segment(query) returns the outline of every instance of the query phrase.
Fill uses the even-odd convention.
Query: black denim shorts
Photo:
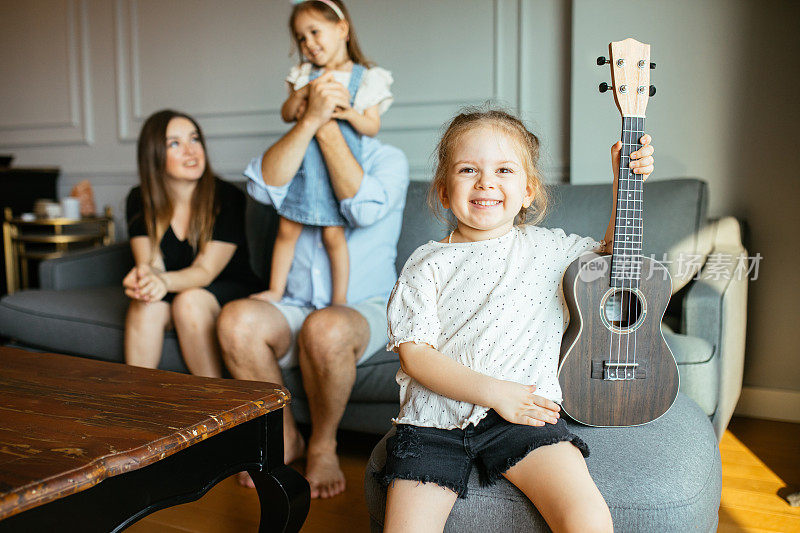
[[[477,467],[481,486],[493,485],[504,473],[536,448],[568,440],[577,447],[585,458],[589,456],[588,446],[578,437],[570,432],[560,417],[555,425],[548,423],[543,426],[532,426],[509,423],[492,409],[485,418],[476,425],[471,424],[464,429],[445,430],[437,428],[398,424],[394,435],[387,440],[387,458],[385,467],[378,475],[381,482],[386,486],[396,479],[435,483],[452,490],[461,498],[466,497],[467,481],[473,465]]]

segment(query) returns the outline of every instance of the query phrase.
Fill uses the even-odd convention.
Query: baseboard
[[[777,420],[800,423],[800,391],[783,389],[775,389],[755,387],[743,387],[734,414],[740,416]]]

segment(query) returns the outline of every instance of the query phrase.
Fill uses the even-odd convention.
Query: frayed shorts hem
[[[377,481],[383,486],[388,488],[395,480],[403,480],[414,481],[427,484],[432,483],[437,485],[442,488],[448,489],[456,493],[458,498],[466,498],[466,483],[460,484],[453,483],[446,480],[427,475],[420,475],[412,473],[397,473],[387,474],[380,472],[373,473]]]
[[[541,447],[562,442],[569,442],[579,450],[584,458],[589,456],[589,449],[585,442],[570,431],[562,419],[556,423],[543,426],[529,426],[509,423],[492,410],[477,426],[469,425],[465,430],[457,429],[446,430],[437,428],[398,424],[394,435],[390,436],[386,443],[387,461],[381,472],[376,473],[376,480],[386,487],[395,479],[402,479],[424,483],[433,483],[454,491],[460,499],[466,497],[468,480],[473,466],[477,468],[480,487],[487,487],[495,484],[505,473],[533,451]]]

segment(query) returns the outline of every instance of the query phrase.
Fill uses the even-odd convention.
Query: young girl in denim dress
[[[604,235],[607,242],[523,223],[529,207],[536,223],[542,219],[548,203],[538,168],[539,142],[517,118],[498,110],[474,110],[455,117],[439,142],[437,164],[428,199],[437,214],[440,207],[449,210],[457,221],[452,232],[440,242],[431,241],[419,247],[406,262],[388,303],[389,349],[399,353],[400,413],[394,421],[397,433],[387,440],[387,459],[380,480],[388,486],[385,531],[442,531],[456,497],[467,497],[467,480],[474,465],[483,485],[491,485],[503,476],[528,496],[554,531],[612,531],[611,513],[585,466],[588,446],[568,429],[559,414],[562,397],[557,375],[559,350],[566,321],[566,308],[561,291],[561,279],[567,266],[584,252],[609,248],[614,229],[614,213]],[[647,175],[654,169],[649,135],[639,139],[644,146],[631,155],[633,172]],[[612,146],[612,165],[617,173],[621,143]]]
[[[303,60],[291,70],[287,78],[290,94],[281,109],[282,117],[287,122],[297,121],[305,112],[311,82],[324,75],[346,86],[350,95],[349,107],[338,108],[334,115],[353,157],[361,164],[361,135],[375,136],[380,128],[380,115],[388,109],[393,100],[390,88],[393,79],[387,70],[371,65],[360,49],[348,12],[340,0],[296,0],[290,19],[289,26]],[[284,294],[297,240],[304,225],[323,226],[322,239],[330,260],[332,285],[331,304],[345,304],[347,300],[349,258],[345,236],[346,221],[340,213],[339,207],[318,142],[314,138],[309,145],[300,168],[292,180],[286,197],[279,208],[280,222],[273,251],[269,290],[254,296],[271,301],[280,301]]]

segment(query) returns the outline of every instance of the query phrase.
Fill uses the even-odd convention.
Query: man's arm
[[[333,119],[319,128],[316,137],[327,166],[334,194],[339,201],[354,197],[360,188],[364,172],[350,150],[337,123]]]
[[[315,125],[304,117],[292,127],[290,131],[264,152],[261,164],[261,171],[265,184],[278,187],[289,183],[301,166],[306,150],[316,131]]]

